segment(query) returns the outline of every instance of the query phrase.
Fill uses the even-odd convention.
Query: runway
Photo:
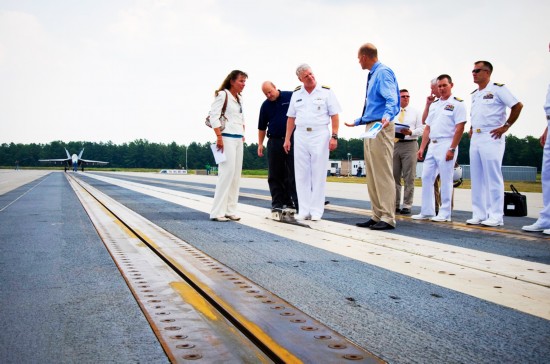
[[[308,314],[384,360],[400,363],[419,362],[542,362],[550,353],[550,299],[549,288],[550,240],[540,235],[520,232],[520,226],[532,222],[542,204],[540,194],[528,194],[530,218],[505,218],[505,226],[497,229],[470,227],[462,223],[469,217],[467,190],[456,190],[453,224],[417,222],[405,217],[398,220],[398,228],[389,233],[356,228],[354,224],[367,218],[369,204],[365,185],[327,183],[327,196],[331,202],[321,222],[310,222],[312,230],[268,221],[269,198],[266,180],[243,178],[239,211],[243,219],[238,223],[217,223],[207,220],[215,181],[214,176],[162,176],[154,174],[85,173],[79,177],[141,215],[294,305]],[[45,236],[54,236],[51,242],[67,240],[66,229],[47,228],[36,221],[68,213],[62,204],[74,199],[62,173],[54,172],[0,196],[0,226],[22,225],[8,231],[2,228],[0,240],[11,247],[10,257],[21,260],[25,253],[38,256],[37,243]],[[1,359],[12,358],[13,352],[23,351],[21,342],[12,339],[21,330],[11,318],[6,323],[9,329],[2,339],[10,343],[10,353],[2,349]],[[8,263],[7,254],[3,249],[1,278],[7,282],[14,281],[33,269],[28,266],[18,275],[5,269]],[[86,233],[100,253],[101,246],[88,221],[82,217],[77,229]],[[13,290],[25,293],[14,283],[7,298],[2,297],[2,307],[12,307]],[[19,306],[7,312],[7,317],[22,315],[31,307]],[[75,216],[84,216],[81,207],[71,203]],[[25,227],[39,225],[34,234],[28,234]],[[44,260],[44,268],[59,273]],[[417,189],[414,199],[419,201],[421,191]],[[36,202],[35,209],[29,209],[30,200]],[[107,255],[102,265],[111,265]],[[48,201],[57,196],[56,205]],[[119,294],[127,288],[116,287]],[[26,244],[14,245],[14,239]],[[151,362],[162,362],[161,357]]]

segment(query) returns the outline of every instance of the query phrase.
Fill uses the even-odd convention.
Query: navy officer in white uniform
[[[452,96],[453,81],[449,75],[444,74],[437,77],[437,85],[440,96],[439,100],[433,102],[430,106],[422,139],[422,143],[417,154],[418,158],[422,160],[426,145],[431,141],[423,166],[422,181],[422,204],[420,214],[411,216],[413,219],[420,220],[430,219],[437,222],[451,221],[451,204],[453,188],[453,179],[454,167],[458,152],[458,145],[462,136],[467,118],[467,113],[463,100]],[[437,215],[435,217],[434,180],[439,173],[441,181],[441,206]]]
[[[310,219],[314,221],[320,220],[324,212],[325,198],[325,190],[329,152],[337,148],[340,106],[330,87],[318,85],[310,66],[302,63],[296,70],[296,74],[303,85],[296,88],[292,95],[287,115],[288,116],[285,140],[283,147],[288,154],[291,144],[291,137],[294,130],[294,156],[295,178],[299,207],[298,214],[294,216],[298,220]]]
[[[541,231],[545,234],[550,235],[550,138],[548,134],[550,127],[550,85],[549,85],[546,97],[546,101],[544,108],[546,115],[547,125],[540,139],[541,146],[543,147],[543,157],[541,178],[543,199],[543,208],[540,213],[539,217],[534,224],[523,226],[522,229],[526,231],[537,232]]]
[[[469,153],[470,157],[471,190],[472,198],[472,218],[467,220],[467,224],[491,226],[503,226],[504,204],[504,182],[501,168],[505,149],[505,140],[503,136],[518,118],[523,106],[503,84],[491,83],[490,78],[494,67],[488,61],[477,61],[472,72],[474,82],[479,86],[472,94],[471,117],[471,127],[470,132],[471,140]],[[511,109],[508,119],[506,115],[507,106]]]

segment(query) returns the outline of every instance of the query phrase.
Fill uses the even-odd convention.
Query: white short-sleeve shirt
[[[428,117],[425,124],[430,126],[430,133],[429,135],[430,139],[447,138],[451,138],[455,135],[456,126],[461,123],[466,122],[467,118],[466,108],[462,100],[454,97],[452,95],[446,100],[439,99],[430,105]]]
[[[507,87],[502,84],[493,83],[489,83],[483,90],[475,90],[472,94],[471,117],[472,129],[483,128],[496,128],[500,127],[505,123],[507,118],[506,113],[506,107],[510,108],[517,104],[518,100],[514,97]]]
[[[309,94],[303,86],[294,91],[291,98],[287,116],[296,118],[295,125],[305,127],[312,126],[327,125],[331,122],[330,117],[341,112],[341,108],[332,90],[329,87],[317,85],[314,90]]]

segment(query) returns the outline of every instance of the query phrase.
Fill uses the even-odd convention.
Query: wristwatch
[[[336,139],[337,141],[338,137],[338,134],[334,133],[333,132],[331,138],[334,139]]]
[[[450,151],[454,153],[456,149],[457,148],[449,148]]]

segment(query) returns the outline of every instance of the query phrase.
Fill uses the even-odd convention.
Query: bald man
[[[400,96],[398,84],[394,73],[391,69],[379,61],[377,49],[373,44],[368,43],[361,46],[358,52],[358,60],[362,70],[369,69],[369,74],[367,80],[365,103],[362,116],[351,123],[344,123],[348,126],[366,125],[364,131],[369,131],[379,121],[382,125],[382,130],[372,139],[364,139],[364,155],[366,166],[367,187],[372,206],[373,216],[365,222],[358,223],[355,225],[376,230],[390,230],[396,227],[395,214],[396,192],[393,174],[393,162],[395,127],[393,121],[400,111]]]
[[[285,138],[287,123],[287,113],[292,93],[289,91],[279,91],[271,81],[265,81],[262,85],[262,91],[267,98],[263,103],[260,110],[258,126],[258,157],[264,157],[264,148],[263,143],[267,134],[268,140],[267,144],[268,172],[268,182],[270,191],[272,198],[272,209],[294,208],[298,210],[298,201],[297,197],[294,173],[294,157],[293,148],[291,148],[288,154],[284,151],[283,146]]]

